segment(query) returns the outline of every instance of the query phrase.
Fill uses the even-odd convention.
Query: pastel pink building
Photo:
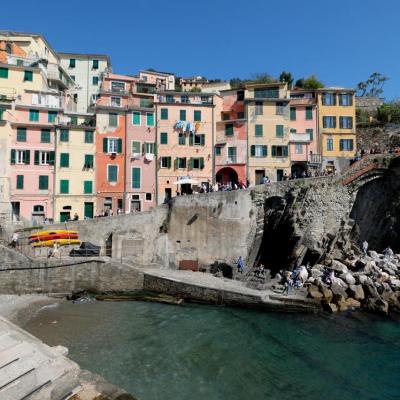
[[[318,135],[318,122],[316,98],[314,91],[298,90],[291,91],[290,108],[290,148],[291,170],[292,174],[299,176],[310,168],[316,168],[320,166],[319,154],[320,154]]]

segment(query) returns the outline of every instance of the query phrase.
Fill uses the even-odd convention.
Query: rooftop
[[[157,75],[162,75],[166,76],[175,75],[174,73],[167,72],[157,71],[153,69],[143,69],[145,70],[140,70],[140,73],[145,73]]]

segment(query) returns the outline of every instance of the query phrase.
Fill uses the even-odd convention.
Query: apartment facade
[[[200,185],[209,185],[213,183],[214,171],[213,155],[214,147],[215,123],[216,113],[220,112],[221,106],[221,98],[217,95],[203,93],[161,92],[157,94],[156,108],[157,124],[157,204],[161,204],[167,199],[177,195],[191,192],[191,184],[176,184],[180,181],[184,182],[190,179]]]
[[[324,88],[317,91],[317,100],[319,116],[318,120],[323,160],[323,168],[340,172],[342,168],[348,166],[349,159],[354,158],[356,151],[356,130],[355,107],[355,91],[351,89],[337,88]]]
[[[267,176],[271,181],[278,181],[282,180],[285,174],[290,175],[290,159],[289,154],[290,132],[290,94],[286,83],[274,83],[272,84],[252,84],[246,86],[245,94],[245,98],[247,122],[248,152],[247,165],[247,178],[250,185],[261,184],[263,176]]]
[[[180,83],[182,91],[186,92],[187,91],[196,90],[201,91],[204,85],[208,84],[208,79],[205,78],[201,76],[194,76],[196,77],[192,77],[180,78]]]
[[[81,113],[86,113],[89,107],[95,105],[100,92],[101,85],[103,74],[111,71],[111,63],[110,59],[107,55],[99,54],[64,53],[62,52],[57,54],[59,54],[61,65],[69,74],[72,79],[74,80],[76,87],[74,91],[75,101],[77,105],[77,111]]]
[[[290,150],[291,170],[292,176],[299,177],[310,168],[321,168],[321,154],[318,127],[318,118],[316,94],[313,90],[292,90],[290,94]]]
[[[175,91],[175,76],[173,73],[163,72],[152,70],[141,70],[139,73],[139,83],[146,83],[155,86],[157,91]]]
[[[247,126],[245,114],[244,90],[227,90],[220,92],[222,103],[222,108],[219,115],[216,115],[216,137],[214,154],[215,160],[215,165],[216,181],[225,184],[229,183],[246,184],[247,176]]]

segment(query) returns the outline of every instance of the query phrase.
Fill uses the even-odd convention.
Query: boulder
[[[366,283],[369,283],[370,279],[370,278],[365,275],[360,275],[356,277],[356,282],[362,285]]]
[[[366,297],[373,298],[380,298],[379,294],[376,287],[372,284],[367,282],[366,283],[362,285],[364,292]]]
[[[340,262],[341,261],[336,260],[332,260],[330,267],[330,269],[335,271],[338,272],[343,273],[347,273],[348,271],[348,270],[347,266]]]
[[[338,305],[347,299],[347,295],[343,287],[336,282],[331,286],[332,295],[333,294],[332,298],[332,302]]]
[[[347,292],[349,296],[359,301],[364,300],[365,296],[362,286],[363,285],[350,285],[346,292]]]
[[[325,286],[322,285],[319,287],[320,291],[323,295],[324,300],[328,303],[330,303],[333,297],[333,294],[331,290]]]
[[[356,283],[356,279],[354,278],[352,274],[348,273],[346,274],[341,278],[344,278],[344,281],[349,285],[354,285]]]
[[[361,303],[359,301],[352,298],[348,298],[347,300],[346,298],[346,305],[350,308],[355,308],[357,309],[361,307]]]
[[[400,288],[400,279],[391,278],[388,282],[391,288],[395,290]]]
[[[375,313],[387,315],[388,313],[389,307],[388,302],[380,298],[369,298],[364,302],[363,306],[368,310]]]
[[[321,269],[314,267],[311,270],[311,276],[314,278],[322,277],[324,273],[323,273],[322,269]]]
[[[338,310],[338,308],[336,304],[330,303],[327,303],[323,304],[323,309],[328,312],[333,313],[337,312]]]
[[[389,280],[389,274],[386,272],[381,272],[379,275],[379,281],[381,282],[385,282]]]
[[[369,256],[374,260],[379,261],[380,259],[380,255],[375,251],[368,251]]]
[[[318,287],[314,285],[310,285],[308,288],[308,293],[309,297],[314,298],[312,299],[322,300],[324,296],[323,295],[320,291]]]
[[[348,285],[343,279],[339,278],[335,278],[335,283],[336,283],[342,287],[342,288],[347,289]]]
[[[346,300],[343,300],[339,302],[338,301],[337,305],[340,312],[346,311],[349,308],[347,303]]]
[[[362,269],[360,269],[364,274],[369,275],[376,271],[376,266],[374,262],[373,261],[371,262],[367,262]]]

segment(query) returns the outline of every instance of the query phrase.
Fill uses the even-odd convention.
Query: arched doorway
[[[236,171],[232,168],[230,167],[226,167],[219,170],[216,175],[216,181],[220,183],[225,184],[229,182],[236,183],[238,183],[238,175]]]
[[[105,243],[105,255],[109,257],[112,257],[112,232],[108,237]]]
[[[303,163],[300,162],[292,164],[291,169],[291,173],[292,177],[297,178],[301,178],[304,172],[307,172],[308,168],[306,163]]]

